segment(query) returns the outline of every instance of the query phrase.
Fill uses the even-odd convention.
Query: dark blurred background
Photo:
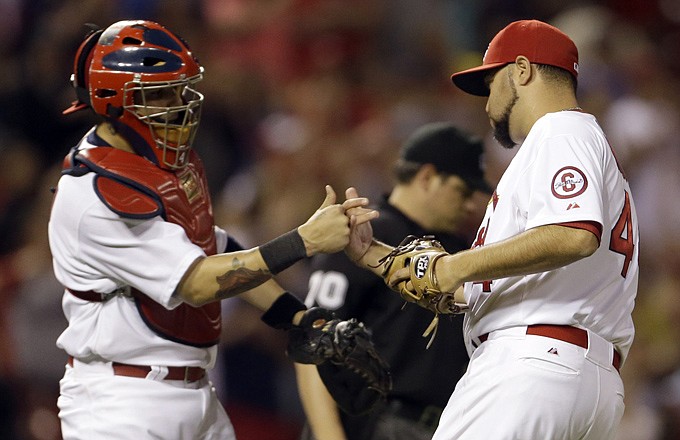
[[[84,23],[92,22],[104,27],[120,19],[137,18],[156,20],[187,39],[207,71],[200,88],[206,97],[201,129],[195,145],[207,165],[217,222],[247,246],[260,244],[304,221],[322,201],[327,182],[340,193],[350,184],[374,200],[392,186],[390,171],[401,141],[422,123],[448,120],[486,139],[487,178],[495,185],[512,154],[490,139],[484,99],[466,95],[452,87],[449,76],[455,70],[477,64],[492,36],[512,19],[537,18],[555,24],[574,39],[580,50],[579,98],[582,108],[598,117],[629,177],[638,209],[642,239],[640,288],[635,313],[637,337],[622,373],[626,384],[626,410],[618,440],[674,440],[680,438],[680,206],[673,201],[680,186],[680,1],[671,0],[185,0],[0,0],[0,429],[0,440],[51,440],[60,438],[55,402],[66,356],[54,344],[65,323],[60,307],[61,288],[53,277],[46,233],[51,191],[58,178],[61,159],[96,119],[86,111],[65,118],[61,113],[74,97],[68,81],[74,53],[85,32]],[[259,313],[238,299],[223,301],[225,327],[220,359],[211,375],[241,440],[294,440],[303,421],[292,365],[284,356],[285,336],[259,322]],[[281,283],[302,298],[306,293],[308,269],[302,262],[282,274]],[[479,219],[472,218],[469,227],[472,234]]]

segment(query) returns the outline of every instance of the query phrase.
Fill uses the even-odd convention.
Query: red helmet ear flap
[[[86,24],[90,29],[84,40],[80,45],[77,51],[74,66],[74,72],[72,76],[72,84],[76,92],[77,100],[68,108],[61,113],[65,114],[69,114],[86,108],[91,106],[91,101],[88,82],[89,65],[92,59],[93,49],[104,30],[92,24]]]

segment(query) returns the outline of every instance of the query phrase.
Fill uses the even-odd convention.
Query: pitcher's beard
[[[515,147],[516,143],[512,139],[509,132],[509,120],[506,114],[501,120],[497,121],[494,125],[493,136],[498,143],[503,147],[507,149],[511,149]]]
[[[493,135],[497,142],[506,149],[512,149],[517,145],[510,136],[509,121],[511,113],[519,98],[515,90],[514,84],[510,84],[514,95],[512,99],[505,108],[500,118],[496,120],[492,119],[493,123]]]

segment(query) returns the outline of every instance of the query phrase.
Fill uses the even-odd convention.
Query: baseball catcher
[[[74,440],[107,440],[113,438],[235,440],[234,428],[206,373],[215,364],[222,328],[220,300],[239,296],[262,312],[262,321],[279,330],[300,322],[307,307],[275,281],[277,275],[300,260],[322,253],[337,253],[347,246],[350,231],[346,210],[353,209],[353,226],[367,222],[378,214],[367,207],[368,199],[356,197],[338,204],[334,189],[327,184],[325,201],[305,223],[261,245],[247,249],[216,223],[203,161],[193,147],[205,96],[197,89],[205,71],[184,40],[160,24],[144,20],[122,20],[102,29],[92,27],[76,50],[71,81],[77,97],[65,114],[91,108],[98,120],[65,157],[50,212],[48,235],[55,277],[64,287],[62,303],[68,325],[56,342],[66,355],[58,402],[62,437]],[[366,330],[330,320],[310,345],[326,348],[320,353],[341,364],[347,359],[361,359],[362,348],[371,349],[370,340],[361,333]],[[359,361],[353,368],[362,372]]]
[[[371,333],[363,324],[355,319],[343,320],[337,319],[331,311],[316,307],[308,310],[304,313],[299,325],[290,328],[287,354],[292,360],[299,363],[316,365],[320,376],[329,392],[341,409],[352,416],[368,413],[379,402],[385,399],[392,386],[391,378],[388,365],[377,353],[371,340]]]
[[[382,277],[389,286],[401,295],[404,300],[415,303],[422,307],[432,311],[435,315],[431,323],[422,335],[426,337],[431,334],[430,345],[436,334],[440,314],[458,314],[467,312],[468,308],[466,304],[456,301],[452,293],[441,291],[434,270],[437,260],[448,254],[439,241],[430,235],[419,238],[410,234],[393,250],[378,261],[382,268]],[[409,268],[409,279],[394,282],[394,273],[403,268]]]

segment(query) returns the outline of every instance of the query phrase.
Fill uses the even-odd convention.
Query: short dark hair
[[[577,84],[577,80],[571,73],[566,70],[559,67],[554,66],[545,64],[535,64],[537,69],[549,82],[560,83],[566,86],[570,87],[576,94]]]
[[[411,161],[407,161],[403,159],[398,159],[393,167],[394,176],[397,182],[403,184],[410,183],[423,165],[425,164]]]

